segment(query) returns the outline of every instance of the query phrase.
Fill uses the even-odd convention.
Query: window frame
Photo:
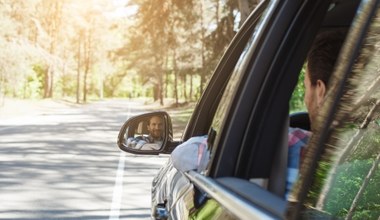
[[[238,89],[233,103],[224,120],[223,131],[216,138],[214,145],[218,147],[215,154],[215,159],[211,167],[210,176],[214,177],[233,176],[245,179],[267,177],[272,167],[273,156],[276,149],[272,147],[268,152],[263,146],[287,146],[287,141],[269,139],[271,131],[276,130],[273,136],[282,137],[287,134],[288,102],[298,79],[298,74],[302,67],[307,51],[318,28],[318,23],[323,23],[319,16],[328,9],[328,2],[316,3],[312,1],[293,1],[280,3],[275,14],[271,19],[270,23],[263,36],[260,47],[255,50],[248,66],[241,80],[242,84]],[[285,91],[289,93],[278,100],[276,96]],[[292,60],[294,56],[300,58],[296,61]],[[283,54],[292,54],[287,57]],[[288,17],[293,13],[294,17]],[[283,60],[284,56],[288,59]]]

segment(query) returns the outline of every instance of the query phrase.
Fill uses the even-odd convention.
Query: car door
[[[306,161],[301,172],[301,177],[293,194],[294,208],[292,212],[292,219],[306,218],[329,219],[380,219],[380,172],[379,168],[380,160],[380,94],[379,90],[380,82],[380,74],[379,70],[380,62],[380,16],[379,1],[363,1],[345,44],[340,55],[332,83],[332,90],[323,109],[323,114],[318,119],[318,129],[313,136],[308,148]]]
[[[248,48],[248,45],[252,40],[254,34],[257,30],[258,22],[263,20],[262,15],[268,6],[268,1],[262,1],[256,8],[239,31],[234,38],[220,61],[201,98],[196,106],[185,130],[182,140],[185,141],[191,137],[201,135],[207,134],[223,93],[230,78],[233,72],[244,57],[243,55]],[[152,216],[159,218],[186,219],[189,214],[196,209],[197,202],[193,200],[194,194],[193,186],[186,177],[175,169],[170,160],[159,172],[154,179],[152,185]]]
[[[226,218],[252,219],[257,218],[286,218],[287,202],[284,198],[286,167],[287,140],[288,116],[289,110],[288,103],[307,53],[309,47],[318,30],[331,21],[324,21],[325,15],[330,13],[329,9],[334,8],[330,1],[271,1],[268,6],[268,16],[263,18],[263,22],[259,33],[255,37],[245,52],[244,56],[230,79],[212,123],[209,133],[209,142],[212,154],[211,163],[204,176],[192,171],[184,174],[193,184],[209,198],[203,206],[193,216],[202,218],[202,211],[213,206],[214,211],[211,215]],[[353,9],[346,12],[350,18],[355,14],[357,4],[354,4]],[[215,201],[212,205],[208,205],[207,201]],[[205,210],[206,215],[211,213]]]

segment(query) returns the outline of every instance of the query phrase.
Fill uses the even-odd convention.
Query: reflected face
[[[162,136],[163,125],[162,118],[157,116],[153,116],[149,121],[149,125],[147,126],[148,130],[149,131],[151,136],[156,139],[160,139]]]

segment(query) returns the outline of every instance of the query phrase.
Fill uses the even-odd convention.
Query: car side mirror
[[[140,115],[131,118],[127,120],[121,128],[118,135],[117,144],[120,149],[126,152],[134,154],[143,154],[156,155],[160,153],[171,153],[173,144],[172,129],[172,124],[170,116],[165,111],[160,111],[158,112],[153,112]]]

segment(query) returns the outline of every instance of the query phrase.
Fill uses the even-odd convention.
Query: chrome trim
[[[184,173],[190,180],[194,184],[199,187],[211,197],[217,201],[221,205],[233,214],[240,219],[245,219],[249,220],[256,219],[278,219],[277,216],[270,215],[270,213],[264,211],[257,207],[240,197],[233,193],[228,191],[218,183],[211,178],[202,175],[194,171],[189,171],[188,173]]]

